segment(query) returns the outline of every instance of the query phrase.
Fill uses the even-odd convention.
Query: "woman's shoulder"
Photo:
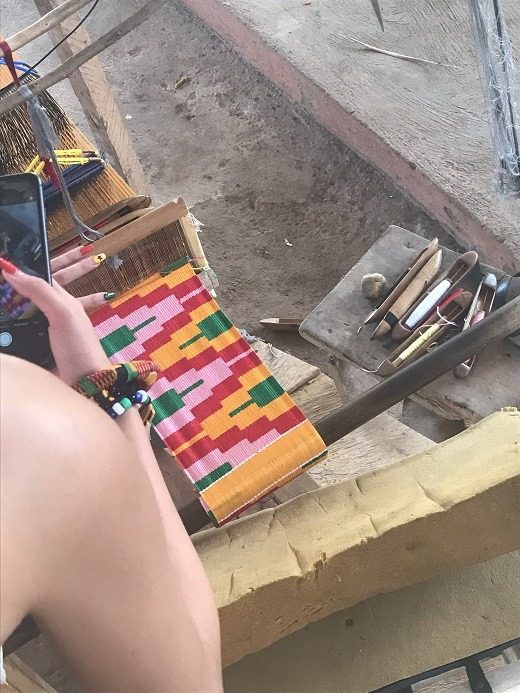
[[[0,353],[0,387],[14,387],[16,380],[44,381],[57,380],[52,374],[40,367],[27,361],[14,356]]]
[[[76,430],[74,426],[68,426],[66,436],[63,432],[63,422],[68,421],[70,417],[77,417],[75,421],[97,414],[98,409],[53,374],[30,362],[3,354],[0,358],[0,395],[1,429],[0,442],[3,454],[12,450],[18,455],[19,451],[30,446],[35,439],[51,440],[60,430],[60,442],[72,446]],[[99,409],[99,416],[107,417]]]
[[[10,413],[16,417],[24,407],[27,412],[30,403],[32,411],[35,406],[41,413],[41,419],[46,411],[50,411],[58,405],[62,406],[72,398],[79,397],[75,392],[52,373],[30,362],[10,355],[0,354],[0,391],[2,420]],[[34,426],[34,421],[30,424]]]

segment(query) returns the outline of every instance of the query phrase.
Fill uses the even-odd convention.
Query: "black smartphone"
[[[11,262],[26,273],[38,276],[50,283],[51,277],[43,196],[39,177],[33,174],[25,173],[12,175],[0,176],[0,256]],[[17,356],[49,369],[53,363],[48,334],[48,323],[44,315],[29,301],[14,290],[9,283],[0,276],[0,348],[1,352]]]

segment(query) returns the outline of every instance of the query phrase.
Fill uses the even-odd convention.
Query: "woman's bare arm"
[[[106,414],[50,374],[27,363],[5,356],[1,357],[2,430],[1,435],[1,636],[3,641],[26,613],[31,612],[53,635],[90,691],[187,691],[208,692],[221,690],[220,648],[218,620],[211,589],[197,555],[171,501],[135,411],[123,415],[120,428]]]

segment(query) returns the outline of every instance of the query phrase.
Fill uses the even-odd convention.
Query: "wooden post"
[[[68,77],[70,83],[86,116],[99,149],[107,155],[111,163],[127,181],[134,191],[140,194],[148,191],[144,172],[130,138],[125,122],[113,96],[99,58],[93,58]],[[90,44],[90,38],[83,25],[66,41],[56,49],[61,60],[65,61],[80,50]],[[61,39],[79,22],[79,15],[76,13],[49,32],[55,44]],[[47,13],[59,5],[59,0],[35,0],[36,6],[41,15]]]
[[[93,0],[66,0],[64,3],[59,5],[54,9],[29,26],[7,38],[7,42],[12,51],[16,51],[40,36],[46,33],[52,28],[63,21],[72,14],[91,2]],[[0,48],[0,57],[3,57],[3,52]]]

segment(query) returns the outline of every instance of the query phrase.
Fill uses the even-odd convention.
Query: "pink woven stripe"
[[[199,480],[226,462],[235,468],[263,449],[279,437],[276,431],[271,431],[252,443],[246,440],[240,442],[224,453],[215,450],[210,453],[189,467],[184,469],[186,473],[194,482]]]

